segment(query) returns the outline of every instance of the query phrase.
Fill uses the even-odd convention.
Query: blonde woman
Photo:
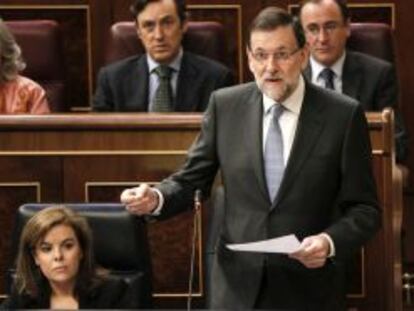
[[[50,112],[48,103],[44,89],[38,84],[30,79],[19,74],[25,68],[25,64],[22,58],[21,51],[13,36],[3,21],[0,18],[0,114],[20,114],[24,113],[37,114],[45,114]]]

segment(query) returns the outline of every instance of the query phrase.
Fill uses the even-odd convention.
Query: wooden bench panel
[[[6,256],[9,252],[14,213],[20,204],[31,201],[52,202],[93,202],[118,201],[120,192],[125,188],[143,181],[155,183],[167,176],[181,165],[187,153],[187,149],[199,131],[201,114],[174,114],[168,115],[146,114],[61,114],[42,116],[0,116],[0,223],[3,233],[0,237],[0,271],[4,271],[7,264]],[[373,164],[383,215],[383,227],[373,240],[367,245],[355,259],[356,267],[349,291],[349,306],[355,310],[376,311],[401,310],[401,278],[400,239],[402,190],[400,173],[395,166],[392,127],[392,112],[388,110],[381,113],[367,113],[373,150]],[[184,308],[186,303],[193,216],[188,212],[165,222],[149,224],[149,232],[154,272],[154,288],[157,306],[165,308]],[[195,293],[195,306],[201,306],[205,297],[201,238],[198,245]],[[0,274],[0,294],[4,294],[4,275]],[[11,188],[6,185],[29,184],[25,187],[15,186]]]

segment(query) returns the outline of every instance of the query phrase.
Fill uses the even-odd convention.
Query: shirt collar
[[[169,67],[175,70],[173,71],[175,72],[179,72],[183,56],[183,51],[182,47],[181,47],[178,54],[173,60],[173,61],[168,64]],[[161,65],[161,64],[157,62],[147,53],[146,55],[147,59],[148,67],[150,73],[152,73],[154,69]]]
[[[265,115],[269,113],[271,108],[274,104],[281,104],[285,107],[284,108],[294,113],[294,114],[299,115],[303,101],[305,92],[305,84],[302,75],[300,75],[298,83],[298,85],[291,95],[283,102],[282,103],[278,103],[263,93],[263,102]]]
[[[344,51],[340,58],[331,66],[329,68],[334,72],[336,77],[340,79],[342,79],[342,73],[346,55],[346,51]],[[311,56],[310,58],[310,62],[312,70],[312,81],[316,81],[318,78],[320,74],[323,69],[328,68],[318,62]]]

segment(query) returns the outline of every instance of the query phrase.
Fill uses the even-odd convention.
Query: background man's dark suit
[[[98,111],[107,111],[130,112],[148,111],[148,106],[149,76],[146,55],[142,55],[129,58],[107,66],[102,69],[99,74],[96,93],[93,102],[93,110]],[[193,54],[189,52],[184,52],[177,83],[177,93],[173,109],[175,111],[203,111],[206,109],[211,92],[219,88],[231,85],[233,84],[233,78],[229,69],[219,63],[198,55]]]
[[[212,309],[252,309],[260,287],[263,271],[266,272],[278,306],[292,306],[309,310],[344,310],[343,261],[376,231],[380,222],[376,192],[371,166],[371,150],[365,117],[360,105],[350,98],[306,84],[305,95],[294,142],[278,196],[273,203],[269,200],[264,173],[262,138],[262,94],[254,82],[214,92],[203,121],[201,134],[191,149],[183,169],[157,186],[166,200],[160,218],[170,217],[190,205],[195,187],[208,194],[217,171],[220,167],[225,190],[225,206],[223,227],[217,243],[212,275]],[[329,234],[335,245],[336,256],[320,269],[307,269],[298,261],[283,256],[232,252],[224,246],[228,243],[249,242],[294,233],[301,239],[322,232]],[[297,293],[307,293],[305,297]]]
[[[343,93],[358,100],[362,105],[365,111],[381,111],[387,107],[391,107],[395,108],[398,103],[398,82],[394,67],[389,63],[380,59],[358,52],[347,51],[343,69],[342,83]],[[398,159],[402,160],[406,157],[407,149],[407,135],[399,112],[395,116],[396,125],[395,123],[396,150]],[[312,74],[310,64],[305,71],[305,75],[311,82]]]

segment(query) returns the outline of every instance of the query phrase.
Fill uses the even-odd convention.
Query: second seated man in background
[[[135,18],[137,33],[145,48],[146,54],[134,56],[107,66],[100,71],[93,106],[93,111],[117,111],[134,112],[202,111],[206,109],[211,92],[218,88],[233,85],[233,77],[229,69],[216,61],[184,51],[181,44],[183,36],[187,29],[185,6],[185,0],[136,0],[130,8]]]
[[[386,61],[361,53],[345,49],[347,40],[350,35],[350,15],[346,0],[305,0],[301,2],[300,19],[305,32],[311,53],[309,65],[305,72],[305,76],[314,83],[324,87],[329,88],[357,99],[362,105],[365,111],[380,111],[387,107],[392,107],[395,111],[395,132],[397,161],[402,161],[406,157],[407,149],[407,136],[403,122],[398,110],[398,94],[397,79],[394,66]]]

